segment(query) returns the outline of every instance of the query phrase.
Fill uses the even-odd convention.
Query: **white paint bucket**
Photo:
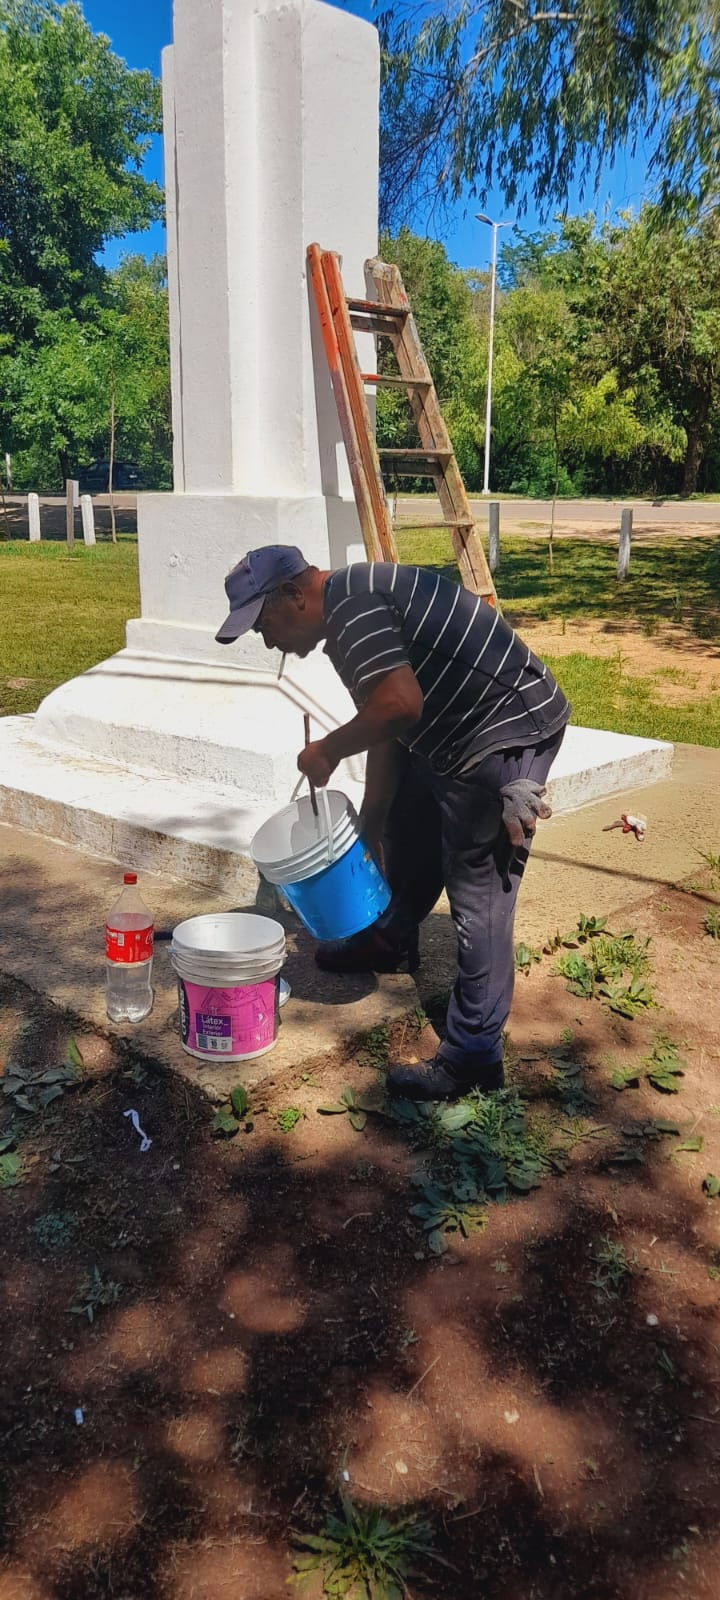
[[[323,788],[316,791],[316,813],[308,796],[291,803],[262,826],[251,840],[251,856],[265,879],[280,886],[284,895],[311,934],[321,942],[349,937],[369,927],[387,907],[392,895],[368,847],[361,837],[358,818],[349,800],[342,792]]]
[[[251,853],[257,867],[268,881],[280,885],[313,876],[347,852],[358,838],[358,819],[351,803],[341,791],[320,789],[316,793],[316,811],[307,795],[294,801],[270,818],[256,833],[251,842]]]
[[[180,924],[173,932],[171,959],[178,981],[182,1045],[186,1052],[197,1059],[228,1062],[252,1059],[273,1049],[277,1036],[279,1000],[279,973],[286,957],[284,929],[277,921],[251,913],[227,912],[195,917]]]

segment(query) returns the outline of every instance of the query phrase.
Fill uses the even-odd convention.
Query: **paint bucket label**
[[[272,978],[259,983],[225,988],[214,988],[179,979],[180,1016],[182,1041],[188,1048],[212,1059],[253,1055],[269,1047],[276,1038],[276,980]]]

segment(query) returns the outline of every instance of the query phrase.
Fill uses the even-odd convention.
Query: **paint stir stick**
[[[304,712],[304,734],[306,748],[310,741],[310,716],[309,712]],[[314,784],[309,783],[311,804],[314,816],[317,818],[319,814],[318,809]]]

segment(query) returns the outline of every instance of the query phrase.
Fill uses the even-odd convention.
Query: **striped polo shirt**
[[[356,564],[332,574],[325,584],[324,606],[327,629],[325,650],[358,708],[386,674],[401,666],[411,666],[424,694],[423,717],[400,742],[426,758],[440,774],[456,775],[497,750],[535,746],[559,731],[569,719],[570,706],[551,674],[495,610],[471,592],[427,569],[388,563]]]

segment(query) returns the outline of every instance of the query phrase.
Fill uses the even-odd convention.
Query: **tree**
[[[606,338],[609,357],[621,372],[637,375],[638,386],[651,398],[662,395],[676,427],[684,431],[682,491],[689,495],[697,490],[700,469],[720,407],[720,218],[714,213],[689,230],[676,221],[663,219],[653,207],[645,207],[637,219],[625,217],[621,226],[606,230],[609,264],[606,300],[611,313],[607,321]]]
[[[163,212],[162,190],[142,176],[142,163],[152,135],[161,129],[160,87],[150,72],[133,71],[111,50],[108,38],[93,33],[74,0],[0,0],[0,236],[3,248],[3,279],[17,293],[22,308],[29,309],[28,292],[35,292],[45,308],[80,307],[83,298],[97,289],[104,275],[95,258],[109,239],[144,229]]]
[[[114,395],[115,439],[119,459],[133,459],[140,466],[144,481],[157,487],[171,487],[172,422],[171,417],[167,278],[164,257],[154,257],[150,261],[136,255],[127,257],[108,278],[108,303],[100,317],[105,349],[105,411],[109,439],[111,403]]]
[[[0,431],[3,449],[21,453],[18,483],[23,478],[22,452],[38,474],[29,487],[53,487],[58,468],[63,478],[90,454],[107,452],[108,398],[114,392],[119,424],[133,387],[143,389],[153,410],[144,431],[146,454],[158,446],[164,429],[164,454],[168,454],[168,400],[159,398],[168,367],[159,332],[166,324],[165,294],[158,281],[144,285],[144,333],[140,267],[110,275],[97,259],[107,241],[144,228],[162,215],[162,191],[143,177],[142,164],[151,137],[161,126],[160,88],[152,73],[132,71],[111,49],[109,39],[92,31],[74,0],[0,0]],[[146,348],[145,370],[132,378],[132,347]],[[154,361],[155,377],[146,370]]]
[[[521,236],[517,244],[503,249],[500,278],[511,294],[524,288],[562,291],[569,308],[582,379],[597,383],[607,372],[616,372],[620,389],[632,388],[634,412],[644,432],[628,458],[641,481],[667,476],[667,463],[683,462],[682,478],[670,484],[692,494],[698,486],[700,468],[717,425],[720,397],[720,222],[712,215],[692,227],[664,216],[657,208],[646,206],[636,218],[627,213],[598,230],[592,217],[565,220],[556,234]]]
[[[720,191],[720,8],[715,0],[564,0],[546,5],[533,0],[380,0],[378,19],[383,46],[382,172],[381,205],[385,222],[402,220],[421,199],[456,199],[468,187],[483,204],[492,185],[500,185],[506,201],[522,216],[530,196],[545,215],[553,203],[566,206],[571,181],[597,184],[603,165],[628,146],[633,153],[641,139],[649,141],[651,166],[662,202],[681,208],[715,201]]]
[[[588,357],[585,325],[579,325],[562,286],[549,287],[538,280],[526,282],[503,296],[499,314],[499,333],[505,349],[511,351],[515,361],[511,371],[506,361],[501,367],[495,407],[496,425],[501,438],[527,440],[535,452],[535,469],[547,474],[540,490],[552,496],[548,553],[552,572],[555,505],[561,488],[572,487],[566,468],[579,466],[595,452],[604,460],[621,461],[656,438],[651,426],[638,417],[634,389],[620,386],[617,373],[611,369],[596,377]]]
[[[33,338],[18,343],[9,354],[0,352],[0,389],[9,417],[6,434],[16,454],[17,487],[53,489],[94,458],[138,461],[145,482],[161,488],[170,486],[171,432],[169,354],[165,268],[161,258],[128,257],[115,272],[106,274],[103,301],[84,302],[79,317],[69,311],[45,311],[38,317]]]
[[[95,321],[81,321],[70,312],[45,310],[38,316],[33,339],[23,343],[0,363],[0,385],[4,408],[11,419],[5,426],[4,437],[11,452],[30,446],[34,465],[39,466],[43,477],[28,485],[33,488],[60,487],[63,481],[74,474],[76,463],[92,452],[104,406],[99,329]],[[23,458],[16,463],[16,481],[23,488]]]
[[[592,217],[566,218],[556,231],[520,236],[501,253],[497,307],[492,428],[493,476],[497,487],[555,499],[559,494],[678,488],[678,463],[685,458],[695,404],[688,385],[709,382],[708,452],[715,432],[720,452],[720,386],[714,387],[715,352],[720,350],[714,306],[720,302],[714,254],[678,224],[656,232],[644,216],[597,229]],[[488,273],[462,272],[450,263],[442,245],[404,230],[382,240],[381,251],[400,266],[461,469],[470,489],[481,483],[489,323]],[[392,389],[378,392],[378,438],[384,446],[406,447],[418,442],[406,396]],[[380,370],[396,371],[392,355],[380,353]],[[652,276],[644,260],[649,250],[655,263]],[[669,238],[677,239],[679,253],[674,257]],[[669,273],[673,291],[661,287]],[[687,261],[696,261],[696,283]]]

